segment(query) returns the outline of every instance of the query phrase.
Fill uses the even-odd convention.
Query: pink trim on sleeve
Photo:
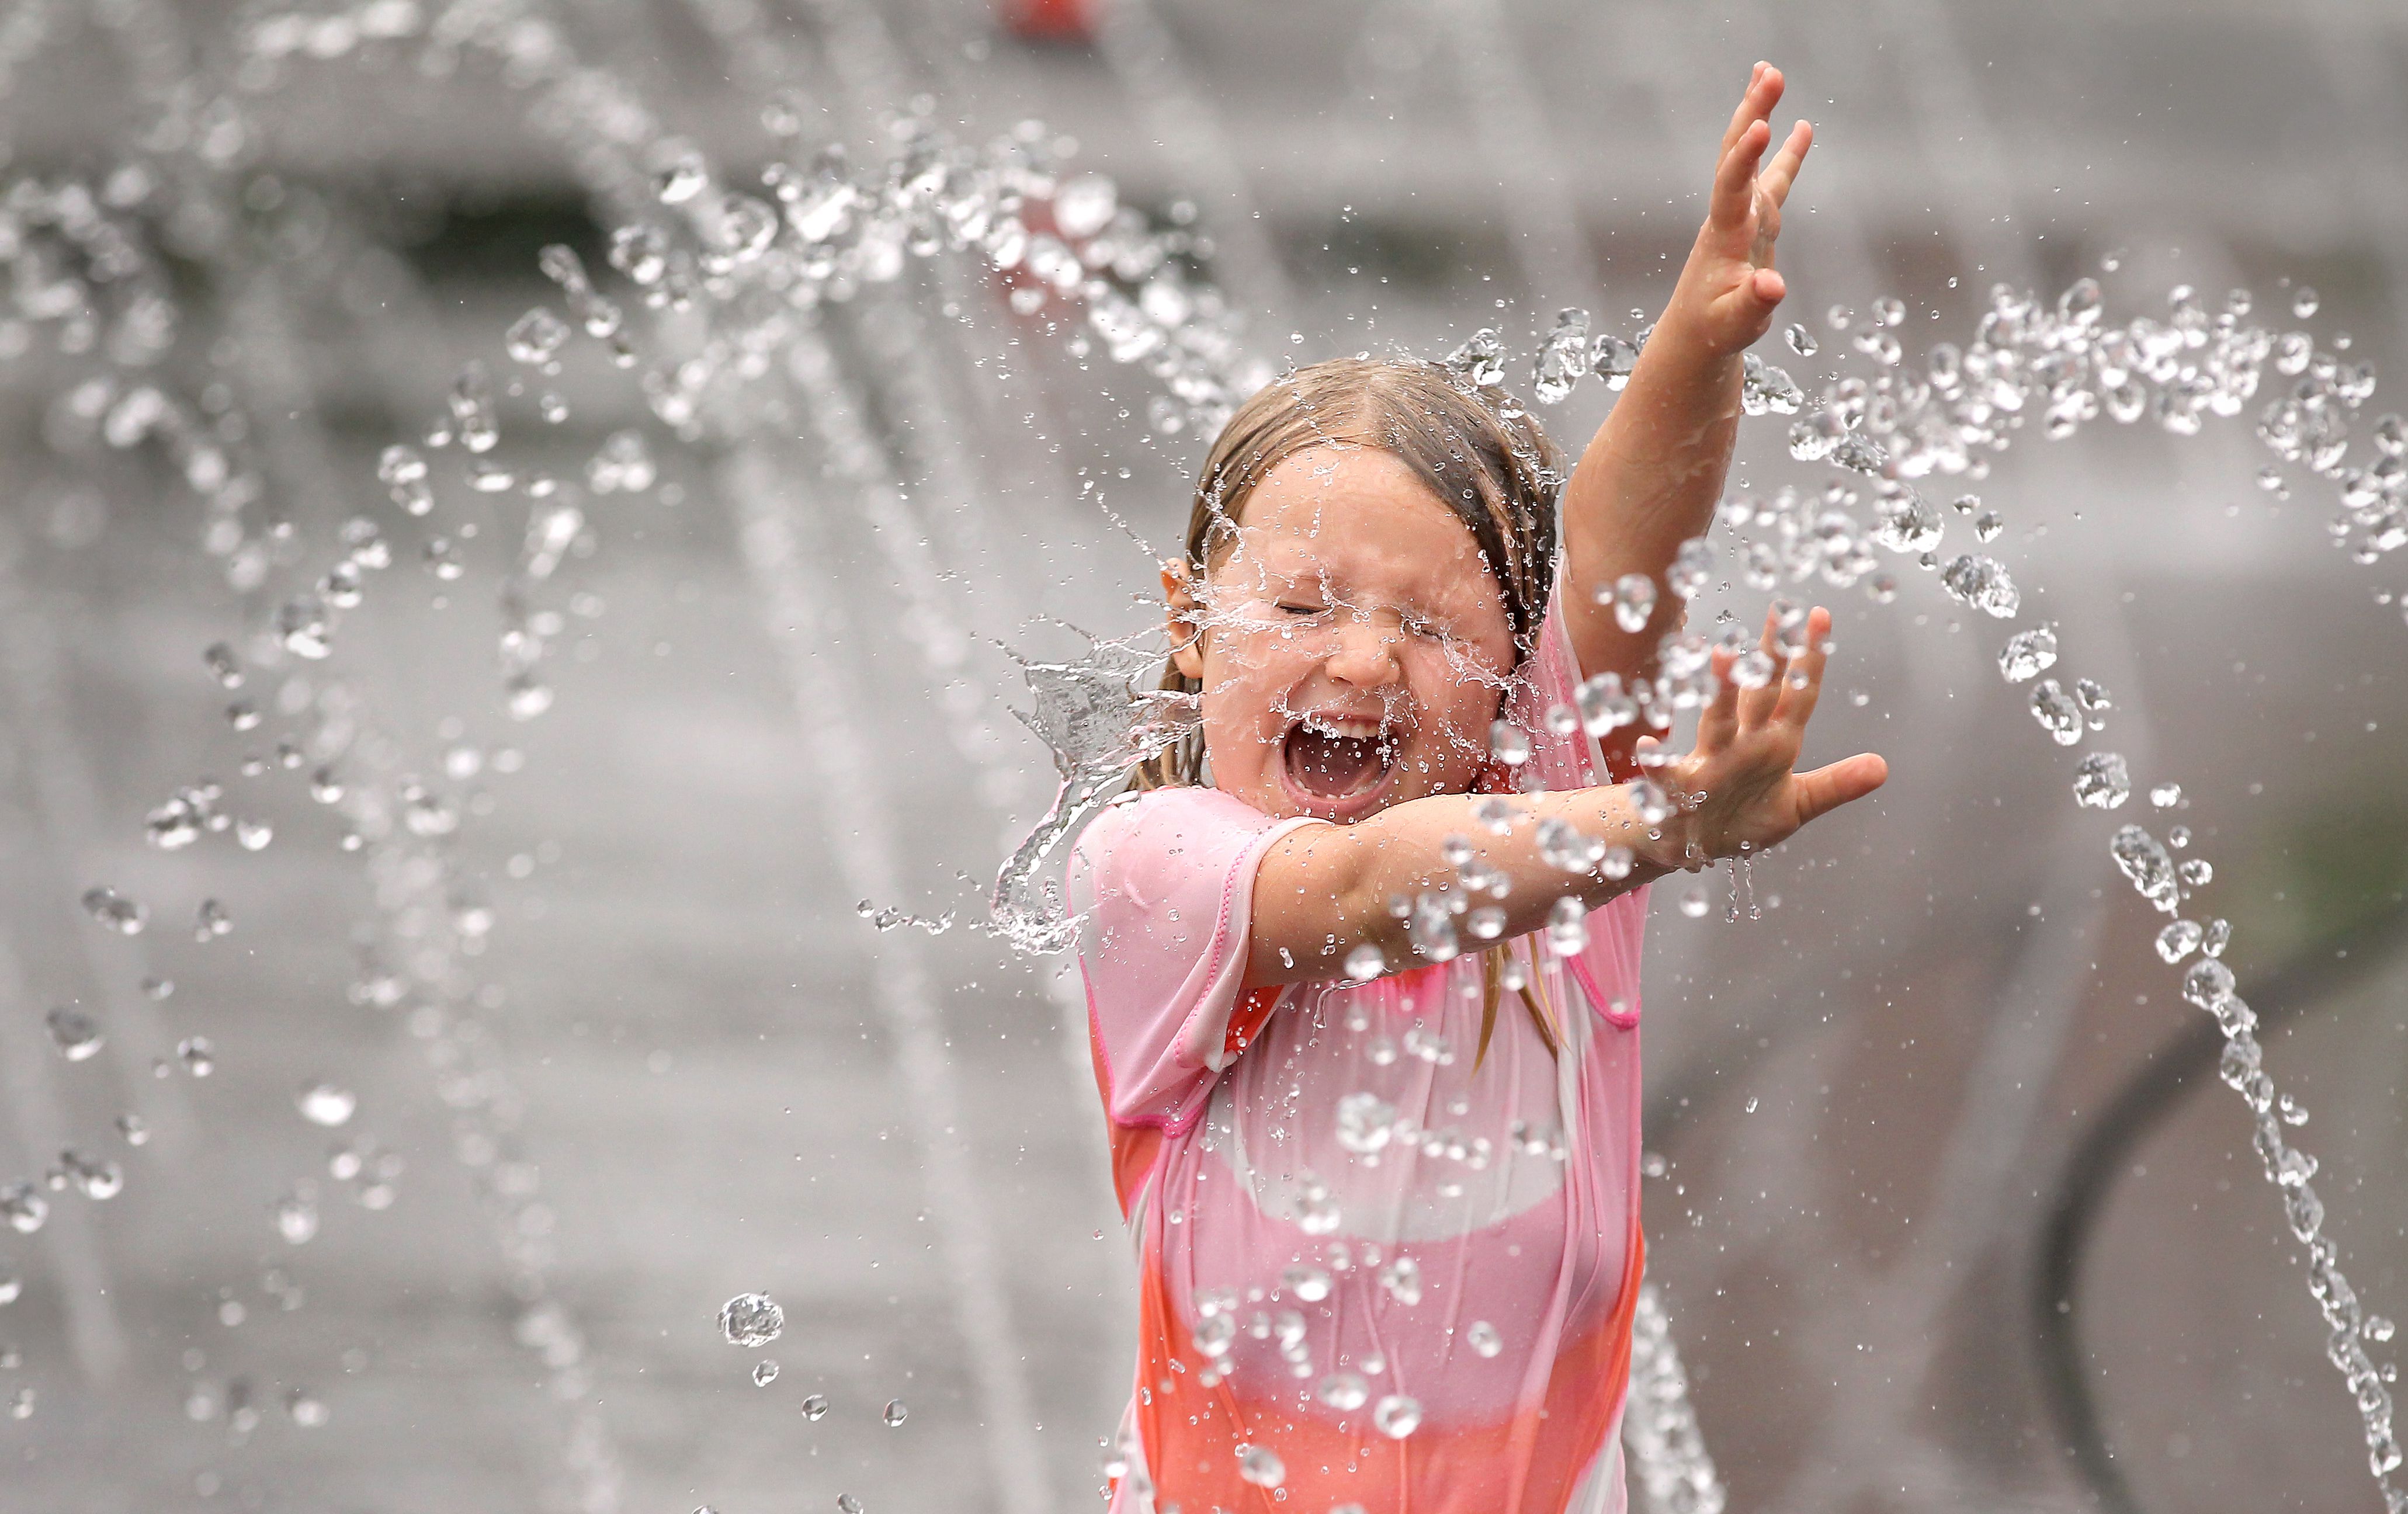
[[[1116,1125],[1152,1125],[1171,1136],[1185,1130],[1206,1107],[1204,1096],[1235,1057],[1228,1043],[1250,947],[1253,884],[1265,852],[1289,832],[1319,821],[1299,818],[1278,821],[1215,790],[1165,789],[1109,807],[1075,847],[1068,878],[1071,907],[1082,917],[1080,961],[1108,1113]]]

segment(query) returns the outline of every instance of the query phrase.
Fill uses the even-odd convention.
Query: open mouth
[[[1282,768],[1288,786],[1297,796],[1320,807],[1342,811],[1365,805],[1383,788],[1398,761],[1398,733],[1379,721],[1334,719],[1309,715],[1290,727],[1283,741]]]

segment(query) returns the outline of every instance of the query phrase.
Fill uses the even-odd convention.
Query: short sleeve
[[[1597,739],[1577,724],[1568,736],[1551,730],[1545,715],[1556,706],[1573,707],[1581,675],[1562,609],[1569,588],[1560,564],[1535,647],[1510,695],[1507,717],[1531,737],[1531,764],[1550,793],[1615,782]],[[1626,1026],[1637,1022],[1641,950],[1649,888],[1642,886],[1616,897],[1588,915],[1589,945],[1569,964],[1597,1009],[1614,1024]]]
[[[1121,1125],[1149,1124],[1175,1130],[1201,1112],[1209,1089],[1229,1064],[1243,1035],[1232,1035],[1248,959],[1254,881],[1263,855],[1277,839],[1314,820],[1276,820],[1219,791],[1174,787],[1115,801],[1086,829],[1074,848],[1066,880],[1068,905],[1080,920],[1078,952],[1100,1082],[1111,1119]]]

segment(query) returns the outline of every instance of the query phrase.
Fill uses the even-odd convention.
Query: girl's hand
[[[1765,335],[1786,285],[1773,265],[1783,204],[1813,137],[1811,124],[1799,120],[1770,164],[1761,162],[1771,138],[1770,112],[1782,96],[1784,81],[1780,69],[1759,62],[1723,139],[1708,214],[1666,313],[1665,324],[1677,322],[1689,337],[1718,356],[1737,354]]]
[[[1793,658],[1781,656],[1778,620],[1769,612],[1760,649],[1773,667],[1773,676],[1759,688],[1744,689],[1732,678],[1736,658],[1718,650],[1713,666],[1721,682],[1719,693],[1700,716],[1696,748],[1689,754],[1657,766],[1656,777],[1685,810],[1689,861],[1694,866],[1729,856],[1760,854],[1824,813],[1872,792],[1886,779],[1886,764],[1878,754],[1863,753],[1803,774],[1794,771],[1825,669],[1831,617],[1819,606],[1806,619],[1803,648]]]

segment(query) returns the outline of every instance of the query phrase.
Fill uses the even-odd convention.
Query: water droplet
[[[14,1273],[0,1273],[0,1307],[5,1307],[15,1302],[22,1293],[22,1278]]]
[[[1369,1386],[1364,1377],[1350,1371],[1330,1373],[1321,1380],[1316,1389],[1316,1395],[1324,1404],[1343,1413],[1357,1409],[1369,1399]]]
[[[207,1037],[195,1036],[179,1041],[177,1050],[178,1059],[192,1077],[202,1078],[209,1076],[214,1070],[213,1048]]]
[[[505,336],[506,350],[512,360],[523,364],[538,366],[552,364],[571,335],[569,326],[548,307],[539,305],[523,313],[508,330]]]
[[[105,1036],[99,1026],[92,1018],[70,1007],[62,1006],[50,1010],[45,1019],[54,1048],[69,1062],[80,1062],[94,1056],[105,1046]]]
[[[1404,1394],[1390,1394],[1382,1398],[1373,1408],[1372,1417],[1375,1427],[1383,1434],[1394,1439],[1402,1439],[1412,1435],[1421,1422],[1422,1409],[1417,1401]]]
[[[1241,1479],[1252,1485],[1268,1488],[1279,1488],[1284,1480],[1284,1466],[1280,1458],[1267,1448],[1249,1446],[1240,1454],[1240,1473]]]
[[[2113,752],[2092,752],[2085,756],[2078,764],[2072,787],[2078,803],[2085,807],[2111,809],[2118,807],[2128,799],[2130,787],[2128,765],[2122,755]]]
[[[1679,902],[1679,907],[1683,915],[1692,919],[1703,918],[1710,910],[1710,901],[1703,885],[1697,885],[1684,892]]]
[[[908,1409],[900,1399],[888,1401],[882,1410],[882,1421],[890,1428],[898,1428],[905,1422],[908,1416]]]
[[[585,467],[588,486],[597,494],[619,493],[642,493],[652,488],[658,473],[641,433],[631,429],[615,432],[606,438]]]
[[[2144,828],[2128,824],[2118,830],[2111,840],[2111,852],[2118,867],[2138,891],[2160,909],[2170,914],[2178,908],[2180,898],[2172,860],[2167,851]]]
[[[2181,786],[2174,782],[2164,782],[2153,786],[2149,792],[2149,797],[2153,806],[2158,808],[2170,808],[2181,803],[2183,796]]]
[[[1477,1321],[1470,1325],[1466,1334],[1467,1342],[1475,1353],[1484,1358],[1493,1358],[1499,1354],[1503,1345],[1501,1335],[1494,1325],[1485,1321]]]
[[[278,611],[276,627],[278,637],[288,651],[306,660],[322,660],[331,655],[332,624],[324,602],[313,593],[286,601]]]
[[[2082,711],[2075,702],[2054,678],[2046,678],[2036,687],[2030,699],[2030,707],[2035,718],[2057,744],[2070,746],[2081,740],[2084,729]]]
[[[1637,635],[1644,631],[1656,603],[1657,592],[1655,580],[1647,575],[1634,573],[1623,576],[1613,585],[1612,602],[1616,623],[1627,634]]]
[[[1902,484],[1891,484],[1874,503],[1875,517],[1871,534],[1875,541],[1889,550],[1919,554],[1933,550],[1942,538],[1944,523],[1939,512],[1913,489]]]
[[[356,1097],[351,1092],[332,1083],[321,1080],[306,1084],[296,1092],[295,1102],[300,1113],[313,1123],[328,1128],[338,1127],[349,1121],[356,1109]]]
[[[2013,618],[2020,609],[2020,595],[2003,565],[1989,557],[1967,554],[1953,559],[1942,572],[1942,587],[1954,597],[1996,618]]]
[[[1366,943],[1354,948],[1347,955],[1344,964],[1346,977],[1361,983],[1377,978],[1386,969],[1385,956],[1376,945]]]
[[[718,1317],[719,1327],[726,1342],[755,1349],[776,1339],[782,1331],[785,1322],[783,1309],[764,1293],[746,1293],[733,1296],[723,1306]]]
[[[1592,360],[1588,335],[1589,312],[1584,308],[1567,308],[1559,312],[1556,323],[1546,338],[1537,359],[1532,394],[1540,403],[1553,405],[1569,396],[1582,378],[1590,371]]]
[[[70,1149],[62,1152],[60,1165],[69,1181],[85,1197],[97,1201],[107,1201],[122,1192],[124,1180],[122,1169],[113,1161],[85,1159]]]
[[[148,1143],[150,1134],[149,1127],[139,1115],[129,1112],[117,1117],[115,1124],[129,1146],[139,1147]]]
[[[282,1197],[275,1207],[275,1220],[280,1234],[287,1243],[297,1246],[308,1243],[319,1231],[320,1216],[316,1205],[308,1197],[297,1193]]]
[[[2320,299],[2317,291],[2309,286],[2302,285],[2296,291],[2292,303],[2292,314],[2299,319],[2305,320],[2315,315],[2319,308]]]
[[[2177,920],[2161,928],[2156,938],[2156,949],[2161,959],[2169,964],[2179,963],[2200,944],[2203,935],[2202,928],[2195,922],[2186,920]]]
[[[764,1359],[753,1365],[750,1378],[756,1387],[766,1387],[774,1382],[781,1371],[780,1365],[774,1359]]]
[[[303,1388],[294,1388],[286,1394],[285,1404],[289,1417],[295,1425],[302,1428],[320,1428],[327,1424],[331,1418],[330,1410],[323,1401]]]
[[[2021,683],[2057,666],[2057,633],[2044,626],[2028,631],[2017,631],[1999,651],[1999,669],[2009,683]]]
[[[92,919],[108,928],[126,936],[139,935],[147,923],[147,909],[107,885],[94,885],[81,895],[81,905]]]
[[[49,1210],[48,1201],[36,1192],[31,1182],[19,1181],[0,1188],[0,1220],[5,1220],[12,1229],[21,1234],[30,1235],[39,1231],[47,1221]]]
[[[863,1503],[857,1496],[850,1493],[843,1493],[838,1496],[837,1505],[840,1514],[863,1514]]]
[[[824,1417],[830,1409],[829,1400],[823,1393],[811,1393],[802,1401],[801,1409],[807,1421],[816,1421]]]
[[[1786,344],[1793,352],[1801,357],[1813,357],[1819,351],[1819,343],[1808,328],[1801,323],[1791,323],[1784,334]]]
[[[221,688],[227,690],[238,689],[244,681],[244,675],[231,648],[225,642],[218,642],[210,645],[204,652],[205,664]]]
[[[1482,328],[1442,360],[1446,368],[1460,381],[1477,389],[1499,388],[1503,381],[1503,349],[1494,329]]]

